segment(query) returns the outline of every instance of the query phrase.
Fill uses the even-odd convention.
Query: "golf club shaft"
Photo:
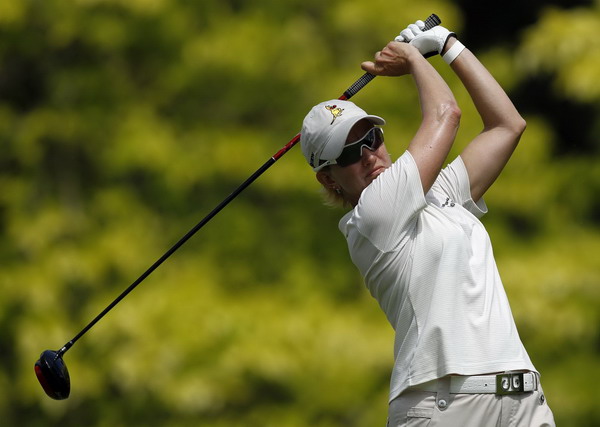
[[[165,253],[99,314],[74,337],[63,346],[57,353],[56,358],[60,357],[74,345],[74,343],[86,333],[113,308],[155,270],[226,206],[285,154],[300,140],[300,134],[297,134],[275,154],[270,158],[255,172],[239,186],[197,224]],[[365,73],[337,99],[342,100],[348,100],[357,93],[376,76],[369,73]],[[425,20],[425,30],[430,29],[442,22],[434,13]]]

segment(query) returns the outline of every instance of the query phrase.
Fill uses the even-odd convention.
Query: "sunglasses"
[[[336,160],[326,160],[316,168],[316,171],[320,170],[326,166],[336,164],[343,168],[359,161],[362,157],[363,148],[367,148],[371,151],[376,151],[384,141],[383,130],[378,127],[373,127],[360,139],[352,143],[345,145],[343,150]]]

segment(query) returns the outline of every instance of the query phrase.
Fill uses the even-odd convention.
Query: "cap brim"
[[[372,115],[367,115],[363,116],[358,116],[347,120],[336,129],[335,136],[332,136],[325,146],[319,157],[322,160],[333,160],[339,157],[346,142],[347,136],[354,125],[361,120],[366,119],[377,125],[385,125],[386,123],[384,119],[378,116]]]

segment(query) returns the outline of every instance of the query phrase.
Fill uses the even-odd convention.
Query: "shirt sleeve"
[[[380,175],[364,190],[358,203],[342,232],[347,236],[347,227],[356,227],[358,232],[380,250],[385,251],[391,250],[405,242],[417,220],[417,213],[426,207],[426,202],[418,169],[412,156],[407,150],[394,164]]]
[[[441,172],[431,190],[441,192],[445,194],[455,202],[458,203],[478,218],[480,218],[487,213],[487,207],[483,198],[476,202],[472,200],[470,188],[470,183],[467,171],[462,158],[459,156],[445,168]]]

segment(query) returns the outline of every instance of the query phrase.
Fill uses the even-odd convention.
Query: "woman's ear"
[[[339,187],[336,182],[331,176],[330,174],[324,171],[320,171],[316,173],[316,179],[327,189],[334,189]]]

